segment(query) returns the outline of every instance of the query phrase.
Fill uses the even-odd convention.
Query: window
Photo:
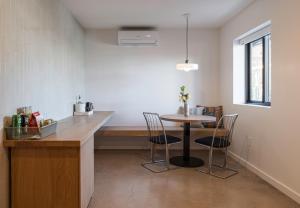
[[[271,104],[271,35],[267,34],[257,39],[252,41],[245,44],[245,55],[246,55],[245,59],[246,65],[246,88],[245,86],[246,92],[246,103],[270,106]]]
[[[246,105],[254,107],[264,107],[269,108],[271,105],[271,36],[272,22],[269,20],[246,32],[233,40],[233,104],[240,105]]]

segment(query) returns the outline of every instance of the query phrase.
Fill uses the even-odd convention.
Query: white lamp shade
[[[177,64],[176,67],[177,70],[186,71],[186,72],[191,71],[198,70],[198,64],[190,63],[184,63],[180,64]]]

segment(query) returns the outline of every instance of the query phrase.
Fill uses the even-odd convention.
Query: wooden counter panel
[[[79,203],[80,199],[79,192],[79,171],[80,167],[79,148],[50,148],[12,148],[11,152],[12,156],[11,164],[12,186],[12,207],[15,208],[72,208],[79,208]]]

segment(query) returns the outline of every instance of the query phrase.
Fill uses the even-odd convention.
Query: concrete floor
[[[240,168],[240,173],[227,180],[220,179],[198,172],[194,169],[182,168],[158,174],[153,173],[143,168],[140,164],[149,158],[149,151],[125,150],[96,150],[95,155],[95,191],[93,200],[91,202],[91,208],[186,208],[279,208],[300,208],[299,205],[249,171],[230,161],[234,166]],[[205,159],[207,155],[205,151],[197,151],[192,154]],[[172,155],[177,155],[181,153],[172,151]]]

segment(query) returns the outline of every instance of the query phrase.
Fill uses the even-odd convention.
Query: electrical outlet
[[[246,136],[246,139],[250,140],[254,140],[256,138],[253,136],[248,136],[250,135]]]

